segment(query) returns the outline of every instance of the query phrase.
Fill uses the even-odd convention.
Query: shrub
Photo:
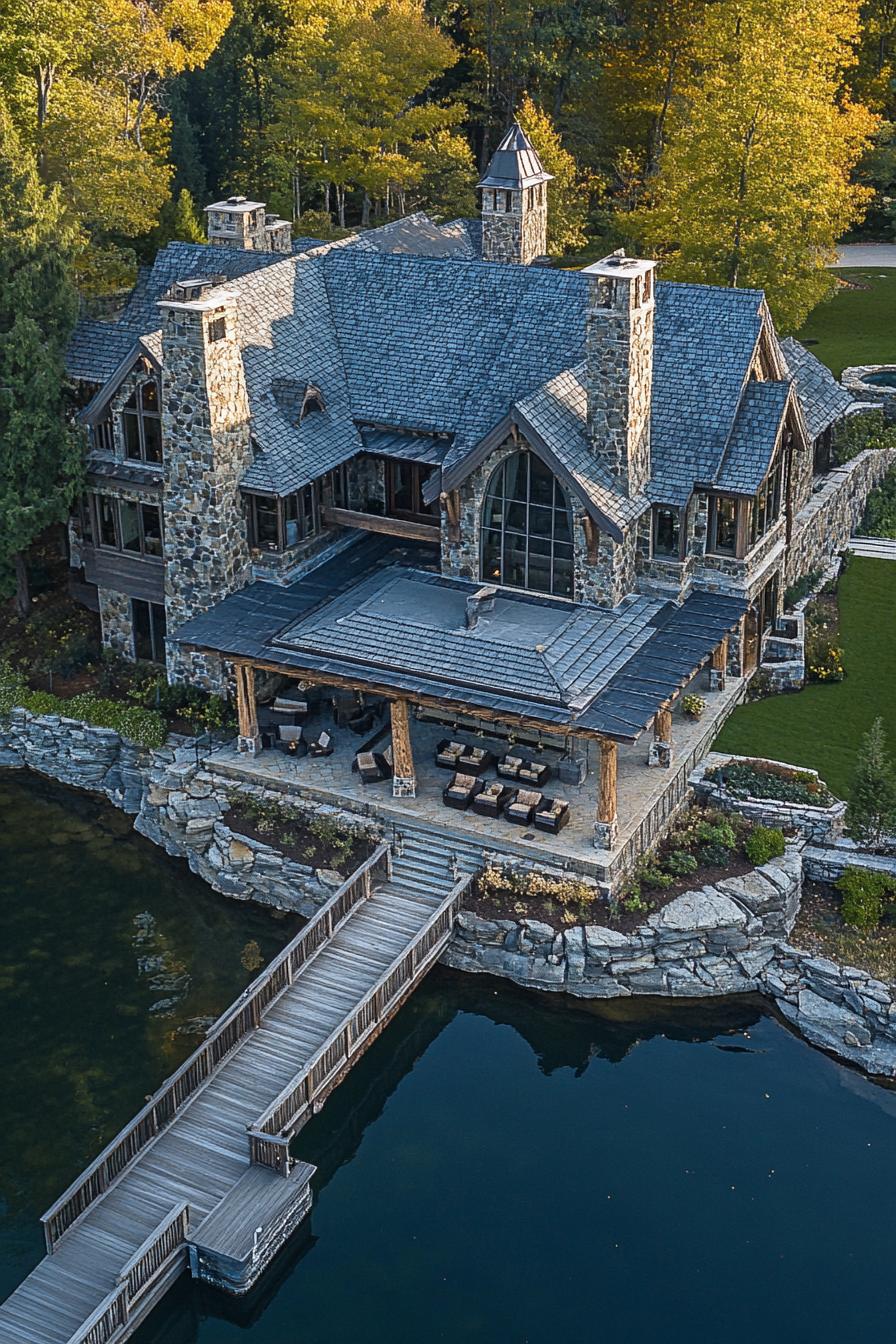
[[[709,867],[724,867],[729,863],[731,856],[731,847],[712,843],[702,846],[699,852],[700,862]]]
[[[858,752],[856,770],[846,812],[846,825],[850,835],[856,840],[873,845],[879,845],[886,835],[896,830],[896,775],[886,749],[886,741],[882,719],[878,717],[873,723],[869,732],[864,735]]]
[[[834,683],[843,681],[846,675],[842,648],[825,640],[807,640],[806,655],[806,673],[809,680],[815,682]]]
[[[733,826],[727,820],[719,822],[703,821],[698,824],[696,837],[699,843],[730,851],[736,847],[737,839]]]
[[[81,720],[93,726],[112,729],[137,745],[147,748],[161,747],[167,738],[167,727],[163,718],[156,712],[99,697],[89,692],[66,699],[41,691],[29,691],[21,677],[6,664],[0,667],[0,713],[7,713],[17,705],[35,715],[54,714]]]
[[[676,876],[686,876],[695,871],[699,865],[695,856],[686,850],[680,849],[672,852],[666,860],[665,865],[668,871]]]
[[[835,436],[834,453],[836,464],[841,465],[850,460],[866,449],[890,448],[896,445],[896,431],[887,421],[883,412],[878,410],[849,416],[838,425]]]
[[[652,854],[648,854],[641,859],[635,868],[635,878],[640,886],[661,890],[670,887],[673,883],[674,879],[673,875],[664,869]]]
[[[896,889],[896,881],[887,875],[849,866],[835,885],[841,894],[841,916],[844,923],[858,929],[870,929],[878,926],[883,914],[885,900],[891,897]]]
[[[689,717],[695,718],[699,718],[705,710],[706,704],[704,698],[696,694],[692,693],[684,696],[681,702],[683,713]]]
[[[747,838],[744,847],[747,858],[757,867],[762,865],[774,858],[783,855],[785,851],[785,838],[781,829],[762,826],[757,826]]]
[[[870,492],[863,517],[859,529],[860,534],[891,538],[896,538],[896,470],[890,470],[876,489]]]

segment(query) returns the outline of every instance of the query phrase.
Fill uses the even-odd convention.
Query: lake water
[[[796,1039],[752,999],[687,1005],[585,1006],[526,994],[495,982],[436,970],[296,1142],[296,1152],[319,1167],[312,1216],[250,1296],[237,1302],[183,1280],[134,1338],[142,1344],[414,1344],[438,1340],[520,1344],[619,1336],[629,1341],[846,1342],[892,1331],[890,1211],[896,1176],[896,1094],[862,1079]],[[290,936],[293,925],[214,895],[178,865],[129,832],[127,820],[84,799],[17,776],[1,776],[0,943],[4,1068],[0,1138],[2,1197],[0,1296],[8,1292],[42,1254],[37,1216],[197,1039],[181,1031],[222,1008],[252,973],[248,968]]]

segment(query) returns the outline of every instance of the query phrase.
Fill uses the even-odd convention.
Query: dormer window
[[[157,379],[153,378],[139,385],[121,411],[125,456],[130,460],[158,464],[162,462],[162,441],[159,384]]]
[[[299,418],[301,423],[309,414],[320,413],[324,411],[325,407],[322,393],[316,386],[309,384],[306,388]]]

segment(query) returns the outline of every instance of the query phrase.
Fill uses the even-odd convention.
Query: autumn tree
[[[625,221],[638,245],[665,260],[664,273],[671,278],[764,288],[777,319],[785,328],[797,329],[810,309],[833,288],[827,267],[834,256],[836,239],[861,216],[870,193],[850,177],[877,124],[866,108],[851,102],[843,84],[857,34],[856,0],[720,0],[706,9],[696,49],[699,70],[693,88],[671,112],[661,164],[647,198]]]
[[[525,94],[518,109],[518,121],[529,137],[546,171],[552,174],[553,181],[548,183],[547,250],[550,256],[561,256],[565,253],[585,246],[587,239],[584,227],[587,207],[587,185],[580,178],[574,158],[564,147],[550,117]]]
[[[59,189],[44,189],[33,165],[23,153],[7,113],[0,108],[0,563],[14,565],[19,609],[25,615],[30,607],[26,558],[27,547],[50,523],[63,521],[81,482],[81,447],[78,435],[66,423],[63,415],[64,353],[77,312],[76,296],[68,274],[67,244],[70,240]]]
[[[292,182],[293,211],[297,217],[306,206],[302,188],[323,188],[325,208],[329,209],[332,186],[340,227],[345,225],[346,192],[355,187],[363,191],[363,223],[367,224],[372,204],[379,201],[403,214],[407,191],[420,182],[425,171],[418,151],[427,138],[459,121],[463,108],[422,97],[435,79],[458,58],[452,43],[428,20],[418,0],[287,0],[289,26],[276,60],[276,120],[270,131],[271,150]]]

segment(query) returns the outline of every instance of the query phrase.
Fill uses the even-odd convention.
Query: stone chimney
[[[546,254],[547,203],[547,184],[553,176],[545,171],[533,146],[518,122],[514,122],[498,146],[478,187],[481,191],[482,251],[484,261],[528,265]]]
[[[651,475],[650,441],[655,295],[655,262],[626,257],[620,250],[579,272],[589,277],[590,288],[586,330],[586,378],[588,431],[594,454],[609,470],[619,490],[630,498],[642,492]]]
[[[236,195],[206,207],[208,240],[212,244],[250,250],[289,254],[291,250],[291,227],[288,221],[266,211],[265,204]]]
[[[177,282],[159,304],[163,325],[162,415],[164,447],[164,541],[166,622],[169,633],[250,581],[250,560],[240,481],[252,458],[248,401],[237,324],[237,293],[206,278]],[[168,669],[171,680],[189,680],[220,690],[224,671],[217,661],[169,650]]]

